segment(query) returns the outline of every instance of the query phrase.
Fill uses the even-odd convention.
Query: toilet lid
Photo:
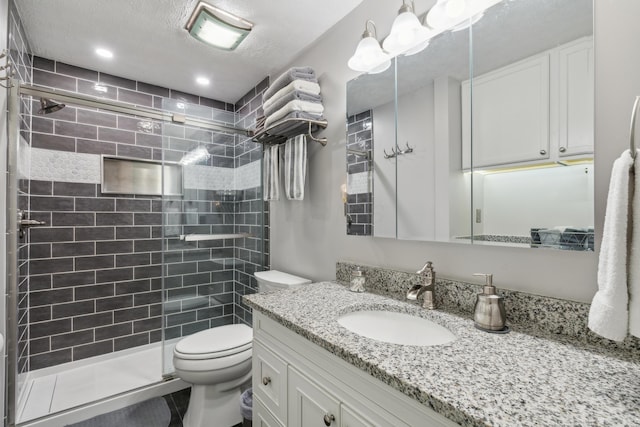
[[[198,332],[180,340],[176,345],[175,352],[185,355],[208,355],[208,357],[219,357],[240,352],[250,348],[252,343],[252,329],[246,325],[242,324],[227,325],[220,326]]]

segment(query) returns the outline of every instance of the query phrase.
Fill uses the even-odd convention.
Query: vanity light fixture
[[[425,21],[428,26],[437,30],[445,30],[449,29],[454,32],[462,30],[467,28],[479,21],[482,18],[485,8],[496,1],[477,1],[473,2],[470,0],[437,0],[437,3],[428,11]],[[486,2],[486,5],[481,4]]]
[[[390,33],[385,39],[383,43],[383,49],[394,56],[402,54],[407,55],[412,55],[425,49],[428,45],[431,35],[431,31],[421,24],[418,18],[414,12],[413,1],[410,5],[403,0],[403,6],[399,9],[398,14],[393,23]]]
[[[253,23],[204,2],[200,1],[194,10],[185,27],[191,36],[209,45],[225,50],[234,50],[246,37],[253,27]]]
[[[389,55],[383,51],[377,39],[377,34],[375,23],[371,20],[367,20],[365,24],[365,30],[353,56],[348,60],[348,67],[355,71],[366,72],[372,74],[380,73],[388,69],[391,63]],[[369,25],[373,26],[373,31],[369,31]]]

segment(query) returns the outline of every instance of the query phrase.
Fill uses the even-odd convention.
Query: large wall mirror
[[[505,0],[496,2],[470,27],[460,31],[444,30],[433,37],[425,50],[414,55],[397,57],[385,73],[362,75],[347,83],[347,233],[410,240],[436,241],[593,251],[594,196],[593,151],[594,128],[593,11],[592,0]]]

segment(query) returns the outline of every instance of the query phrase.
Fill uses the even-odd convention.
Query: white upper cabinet
[[[593,153],[593,115],[594,107],[592,38],[580,39],[531,57],[462,82],[462,107],[463,169],[477,168],[558,161],[566,157]]]
[[[557,51],[558,69],[559,73],[558,80],[558,156],[563,157],[581,154],[593,154],[594,139],[594,62],[592,38],[588,37],[560,47]]]
[[[463,141],[464,145],[463,150],[464,168],[469,169],[472,160],[474,168],[549,158],[549,55],[545,54],[518,62],[475,78],[462,84]]]

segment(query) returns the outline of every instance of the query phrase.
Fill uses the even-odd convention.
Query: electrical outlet
[[[479,224],[480,223],[482,222],[482,213],[481,209],[476,209],[475,212],[475,222]]]

